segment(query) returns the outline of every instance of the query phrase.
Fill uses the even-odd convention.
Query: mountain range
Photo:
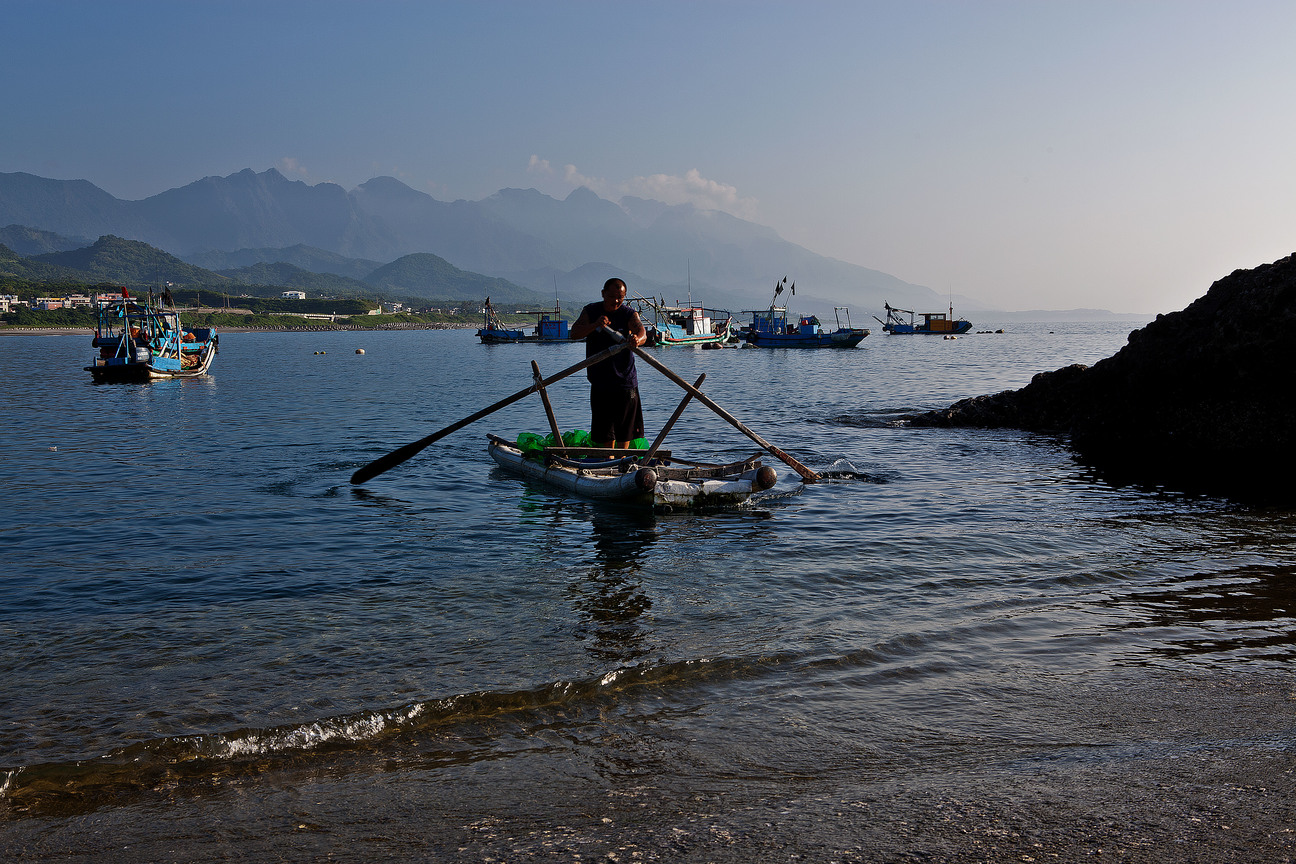
[[[496,297],[522,303],[552,302],[558,295],[570,305],[593,301],[606,277],[620,275],[635,293],[675,302],[687,299],[734,311],[759,308],[770,302],[774,285],[785,276],[798,285],[795,296],[781,295],[793,313],[831,314],[834,306],[849,306],[860,321],[880,312],[884,302],[913,309],[942,309],[951,299],[885,273],[822,256],[780,238],[772,229],[719,212],[631,197],[609,202],[583,186],[560,201],[532,189],[504,189],[481,201],[441,202],[390,177],[376,177],[347,192],[338,184],[292,181],[273,168],[259,173],[247,169],[225,177],[210,177],[137,201],[120,200],[85,180],[55,180],[24,173],[0,173],[0,220],[7,245],[20,255],[46,256],[88,246],[105,235],[148,244],[193,265],[241,280],[304,287],[305,274],[328,274],[410,296],[434,299],[470,299],[483,291],[478,278],[450,278],[459,273],[495,279]],[[986,308],[969,298],[955,297],[960,312]]]

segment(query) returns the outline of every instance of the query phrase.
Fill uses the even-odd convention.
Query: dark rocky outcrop
[[[1249,499],[1296,504],[1296,292],[1296,254],[1271,264],[1235,272],[1213,284],[1207,293],[1180,312],[1164,315],[1130,335],[1126,347],[1090,367],[1076,365],[1037,375],[1026,388],[963,400],[946,409],[905,418],[913,426],[1009,427],[1066,434],[1082,459],[1116,480],[1222,494]]]

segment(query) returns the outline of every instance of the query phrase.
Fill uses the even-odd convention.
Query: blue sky
[[[0,116],[0,170],[90,181],[120,198],[138,199],[208,176],[275,167],[291,178],[352,186],[388,174],[441,200],[482,199],[505,187],[531,187],[560,198],[581,184],[612,200],[628,194],[727,210],[817,252],[1012,310],[1091,307],[1146,314],[1180,309],[1230,271],[1271,261],[1296,251],[1296,8],[1291,2],[1043,2],[815,2],[648,2],[255,2],[0,0],[4,94]]]

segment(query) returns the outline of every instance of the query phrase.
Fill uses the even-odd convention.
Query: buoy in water
[[[364,355],[366,350],[358,348],[355,350],[355,354],[360,355]]]

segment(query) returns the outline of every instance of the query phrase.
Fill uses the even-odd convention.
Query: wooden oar
[[[633,345],[629,341],[611,347],[514,394],[417,441],[409,443],[390,453],[373,461],[354,472],[349,481],[353,484],[360,484],[406,461],[436,441],[519,400],[543,387],[548,386],[574,373],[606,359]]]
[[[544,409],[554,438],[554,446],[563,447],[562,437],[546,390],[543,383],[543,379],[536,361],[532,360],[533,379],[541,397]]]
[[[686,407],[693,397],[692,392],[686,392],[674,413],[663,427],[652,443],[644,458],[645,463],[649,462],[655,455],[667,434],[682,414]],[[703,372],[694,383],[694,388],[699,388],[707,376]]]
[[[636,346],[633,349],[636,355],[644,360],[685,390],[760,446],[792,468],[808,483],[818,482],[821,478],[819,474],[808,468],[782,450],[766,441],[700,391],[691,385],[649,354]]]

